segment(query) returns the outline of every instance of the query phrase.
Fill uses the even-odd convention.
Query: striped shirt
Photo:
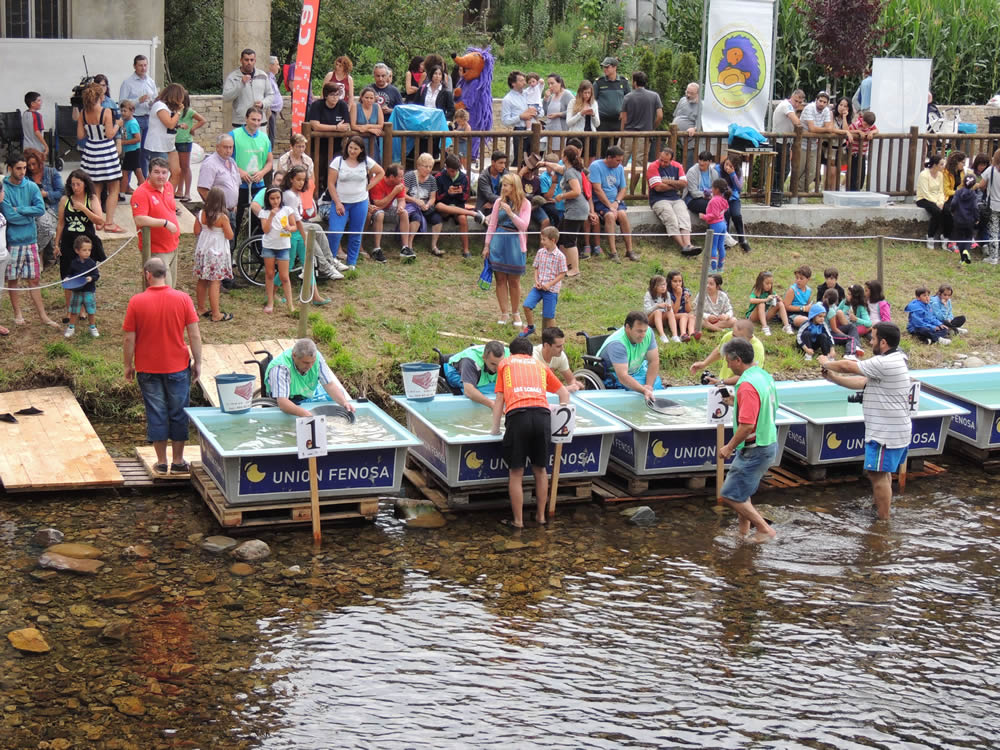
[[[550,251],[542,247],[536,254],[533,265],[536,270],[537,279],[538,283],[546,284],[550,283],[558,276],[567,272],[567,262],[564,254],[557,248]],[[558,294],[561,288],[562,281],[551,286],[548,291]]]
[[[504,410],[506,414],[515,409],[537,407],[549,409],[546,391],[556,392],[563,386],[551,369],[541,364],[530,355],[513,355],[502,360],[498,368],[498,374],[495,393],[504,395]]]
[[[269,392],[272,398],[289,398],[291,374],[287,367],[277,364],[271,370],[268,378]],[[322,354],[317,351],[316,357],[320,365],[318,379],[320,385],[332,383],[342,388],[340,381],[328,366]]]
[[[868,380],[864,392],[863,410],[866,432],[865,441],[873,441],[889,449],[905,448],[909,446],[911,437],[909,390],[911,383],[905,354],[899,350],[888,354],[874,356],[858,363],[861,372]]]

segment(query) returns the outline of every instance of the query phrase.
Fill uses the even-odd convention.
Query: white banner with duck
[[[706,132],[726,131],[732,122],[764,131],[773,79],[775,0],[710,0],[707,29],[703,51],[705,57],[702,120],[701,129]]]

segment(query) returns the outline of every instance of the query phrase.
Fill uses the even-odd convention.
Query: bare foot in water
[[[770,529],[770,533],[767,533],[759,531],[754,534],[750,539],[751,542],[758,544],[763,544],[774,540],[777,533]]]

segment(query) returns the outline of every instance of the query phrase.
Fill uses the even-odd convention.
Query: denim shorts
[[[190,153],[192,150],[193,142],[187,142],[185,143],[175,143],[175,149],[177,152]]]
[[[537,305],[540,300],[543,304],[543,318],[548,319],[554,319],[558,298],[558,294],[550,291],[541,290],[536,287],[532,287],[528,293],[524,301],[523,306],[533,310]]]
[[[610,207],[597,200],[594,201],[595,212],[602,218],[611,211]],[[627,207],[624,201],[618,202],[618,211],[627,211]]]
[[[896,472],[906,459],[908,448],[890,449],[874,441],[865,441],[865,455],[864,470],[881,473],[891,473]]]
[[[740,503],[748,501],[758,489],[760,481],[777,457],[778,442],[765,446],[747,446],[737,452],[725,478],[721,492],[722,497],[736,503]]]
[[[278,261],[288,262],[290,257],[290,248],[279,249],[265,248],[261,248],[260,254],[261,258],[272,258]]]
[[[147,440],[151,442],[172,441],[185,441],[188,437],[188,416],[184,410],[188,406],[190,389],[190,370],[186,369],[173,373],[137,373],[137,380],[145,406],[147,421]]]
[[[147,160],[150,160],[154,158],[160,158],[166,160],[168,159],[167,152],[155,151],[144,149]]]

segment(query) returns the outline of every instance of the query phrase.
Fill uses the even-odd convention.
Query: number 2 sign
[[[551,435],[553,443],[571,443],[576,424],[576,406],[572,404],[559,404],[551,408]]]

